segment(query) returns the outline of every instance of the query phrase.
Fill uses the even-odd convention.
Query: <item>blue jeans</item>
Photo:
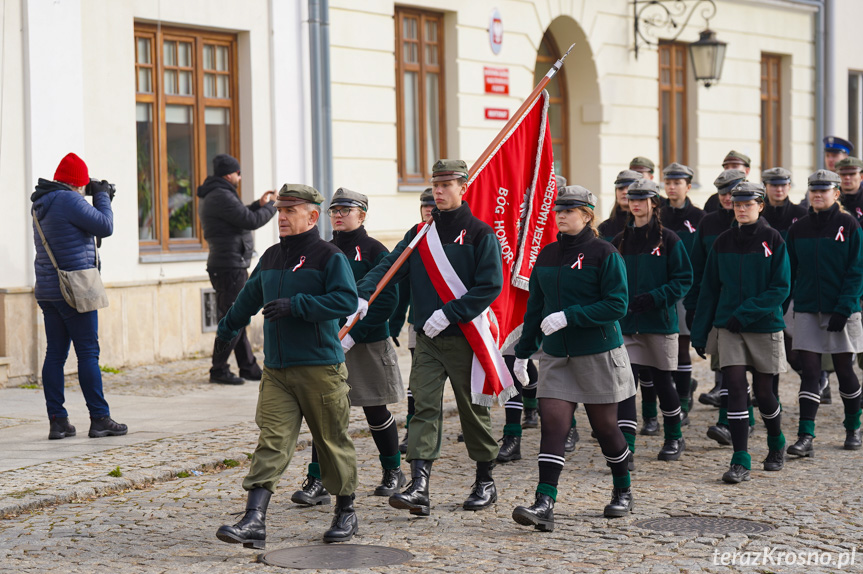
[[[61,301],[37,301],[43,312],[47,342],[47,349],[42,371],[43,385],[49,418],[68,417],[68,413],[64,407],[64,366],[68,356],[70,343],[74,343],[78,362],[78,377],[91,418],[110,417],[110,410],[103,394],[101,371],[99,367],[98,318],[97,311],[79,313],[65,302]]]

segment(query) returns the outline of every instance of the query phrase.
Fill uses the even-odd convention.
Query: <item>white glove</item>
[[[563,311],[559,311],[551,314],[544,318],[541,324],[541,329],[546,336],[551,334],[567,326],[567,320]]]
[[[355,345],[355,340],[349,335],[351,334],[346,334],[341,341],[341,345],[345,354]]]
[[[424,333],[430,338],[433,338],[439,334],[449,326],[450,322],[441,308],[433,313],[425,323],[423,329]]]
[[[361,321],[366,315],[369,309],[369,305],[368,301],[362,298],[358,298],[358,305],[356,313],[359,317]]]
[[[515,375],[519,382],[526,386],[529,383],[528,366],[528,359],[522,359],[516,358],[513,366],[513,370]]]

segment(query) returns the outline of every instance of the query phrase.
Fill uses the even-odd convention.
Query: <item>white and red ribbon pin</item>
[[[305,261],[305,256],[301,256],[298,264],[293,267],[292,270],[294,272],[298,270],[298,269],[302,267]]]
[[[856,212],[858,219],[863,217],[863,210],[859,207],[856,208]]]
[[[662,246],[657,246],[651,251],[651,255],[661,256],[660,247]]]
[[[773,252],[772,251],[769,247],[767,242],[765,241],[761,243],[764,249],[764,253],[765,257],[767,257],[771,256]]]
[[[466,233],[466,229],[463,229],[457,237],[455,238],[454,243],[459,243],[457,244],[463,245],[464,244],[464,240]]]
[[[362,257],[361,250],[359,246],[356,246],[355,248],[356,250],[355,261],[362,261]]]
[[[836,241],[844,242],[845,241],[844,232],[844,226],[840,226],[836,235],[835,238]]]
[[[577,259],[571,266],[572,269],[578,268],[580,271],[582,268],[583,261],[584,257],[584,254],[580,252]]]
[[[684,220],[684,225],[690,233],[695,233],[696,231],[695,227],[693,226],[689,220]]]

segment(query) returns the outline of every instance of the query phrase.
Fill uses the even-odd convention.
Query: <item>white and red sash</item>
[[[496,338],[492,331],[492,324],[487,310],[468,323],[457,323],[474,353],[471,372],[471,399],[474,404],[491,407],[496,401],[500,406],[518,392],[496,342]],[[467,289],[447,258],[434,222],[416,246],[434,288],[438,295],[445,304],[466,294]],[[418,231],[425,225],[419,224]]]

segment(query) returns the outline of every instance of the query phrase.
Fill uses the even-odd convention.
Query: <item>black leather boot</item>
[[[539,425],[539,420],[538,409],[534,408],[523,408],[523,419],[522,428],[537,428]]]
[[[576,448],[576,444],[580,439],[579,434],[576,427],[571,427],[567,435],[565,442],[564,448],[565,452],[573,452]]]
[[[787,448],[787,452],[788,454],[800,457],[814,457],[814,453],[813,436],[806,434],[798,435],[798,440],[792,445]]]
[[[846,438],[844,444],[844,450],[859,450],[863,444],[863,441],[861,441],[861,428],[853,430],[846,430]]]
[[[325,532],[322,540],[327,543],[349,541],[358,530],[358,522],[353,505],[354,495],[337,495],[334,515],[330,529]]]
[[[292,502],[303,505],[310,506],[325,504],[329,504],[331,500],[329,493],[324,487],[320,478],[309,475],[304,482],[301,490],[295,491],[291,497]]]
[[[783,469],[785,461],[785,454],[784,450],[769,450],[768,454],[763,463],[763,469],[766,471],[778,471]]]
[[[685,449],[685,440],[681,438],[679,439],[666,439],[661,450],[658,454],[658,460],[673,461],[678,460]]]
[[[694,394],[698,387],[698,382],[696,378],[691,378],[690,388],[688,395],[689,403],[689,407],[685,410],[688,412],[690,411],[694,403],[693,402],[694,398]]]
[[[412,515],[426,516],[430,515],[429,482],[432,461],[426,460],[414,460],[410,462],[412,479],[405,491],[401,493],[396,493],[389,497],[389,502],[390,506],[400,509],[408,509]]]
[[[652,436],[656,436],[660,434],[660,428],[656,417],[650,417],[644,419],[644,423],[640,431],[640,435]]]
[[[491,471],[494,465],[494,461],[476,462],[476,479],[472,487],[470,494],[463,504],[463,508],[466,510],[476,511],[487,507],[496,502],[497,498],[496,486],[491,475]]]
[[[405,477],[400,468],[394,469],[384,469],[381,482],[376,488],[374,492],[374,496],[391,496],[397,492],[399,488],[403,487],[407,482]]]
[[[127,425],[115,422],[110,416],[95,418],[91,417],[91,423],[88,435],[91,438],[97,438],[109,436],[121,436],[126,435],[128,430]]]
[[[76,429],[70,422],[68,417],[54,417],[50,419],[49,440],[53,440],[62,439],[68,437],[72,437],[76,435]]]
[[[700,403],[716,407],[720,407],[720,399],[719,394],[722,387],[722,376],[721,372],[715,372],[715,383],[713,389],[712,389],[706,393],[701,393],[698,399]]]
[[[508,462],[522,459],[520,447],[521,441],[521,436],[511,436],[505,435],[500,439],[501,445],[497,458],[497,462]]]
[[[555,501],[550,496],[540,493],[536,493],[536,499],[533,505],[527,507],[523,506],[519,506],[515,508],[512,514],[514,521],[521,525],[532,526],[537,530],[547,532],[553,531],[554,527],[554,517],[553,510]]]
[[[604,509],[604,516],[608,518],[614,518],[626,516],[633,510],[634,504],[631,488],[613,488],[611,501]]]
[[[731,445],[731,435],[729,427],[724,424],[718,424],[710,427],[707,432],[707,436],[721,445]]]
[[[271,497],[271,492],[265,488],[257,488],[248,492],[246,511],[242,519],[232,526],[224,525],[219,528],[216,535],[219,540],[229,543],[241,543],[247,548],[264,549],[266,537],[265,524],[266,511]]]
[[[739,464],[731,464],[729,470],[724,473],[722,477],[723,481],[730,484],[736,484],[741,482],[750,480],[750,470]]]

